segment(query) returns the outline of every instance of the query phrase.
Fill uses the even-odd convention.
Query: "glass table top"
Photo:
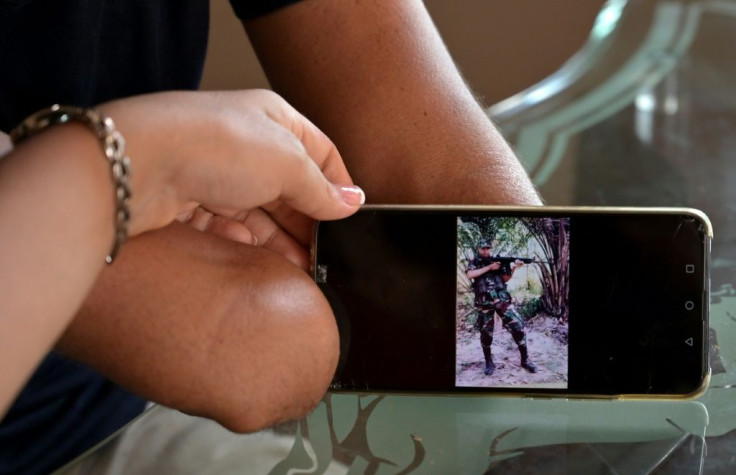
[[[214,423],[155,406],[121,432],[63,469],[61,473],[291,473],[574,473],[731,473],[736,471],[736,239],[736,33],[736,1],[654,0],[610,0],[602,9],[585,47],[555,74],[535,86],[488,109],[488,113],[516,149],[548,205],[685,206],[701,209],[710,217],[714,228],[710,324],[712,377],[708,391],[696,401],[587,401],[583,400],[328,394],[318,408],[304,419],[250,435],[233,435]]]

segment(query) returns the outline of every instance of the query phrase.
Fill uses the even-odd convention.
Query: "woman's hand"
[[[127,143],[132,163],[131,236],[164,226],[175,219],[191,223],[196,229],[207,230],[237,241],[265,246],[282,254],[302,268],[306,268],[309,236],[313,220],[343,218],[355,212],[365,199],[362,191],[354,185],[335,146],[323,133],[276,94],[263,90],[225,92],[170,92],[135,97],[104,104],[99,109],[112,117]]]
[[[98,109],[112,117],[126,141],[132,169],[129,232],[133,236],[162,227],[200,207],[226,221],[213,227],[217,233],[243,241],[267,241],[301,266],[305,261],[292,251],[308,239],[309,219],[337,219],[354,213],[363,200],[362,190],[353,186],[340,156],[329,138],[275,94],[264,91],[219,93],[181,92],[146,95],[103,104]],[[99,277],[114,236],[115,187],[98,138],[85,126],[75,123],[51,127],[8,151],[7,135],[0,135],[0,267],[13,271],[0,273],[0,284],[7,296],[0,300],[0,417],[35,366],[67,327]],[[317,390],[325,388],[337,356],[337,333],[329,307],[310,279],[276,256],[257,250],[221,242],[226,255],[262,255],[263,272],[252,265],[244,275],[255,280],[250,289],[261,288],[263,295],[283,296],[282,300],[257,300],[246,291],[246,303],[229,300],[219,307],[224,329],[239,328],[243,331],[228,335],[237,346],[244,334],[257,339],[259,333],[248,333],[254,320],[240,320],[233,304],[260,317],[297,308],[300,315],[313,302],[311,327],[324,337],[316,343],[327,348],[319,357]],[[86,332],[72,348],[94,347],[94,336],[116,327],[114,319],[102,319],[83,326]],[[233,344],[211,349],[214,361],[232,356]],[[195,294],[210,297],[218,288],[210,282],[206,292],[200,287]],[[178,339],[168,332],[152,334],[153,339]],[[132,333],[126,348],[134,348],[141,340]],[[221,261],[219,275],[232,281]],[[205,332],[200,341],[223,341],[207,339],[218,333]],[[245,428],[264,423],[242,420]],[[275,327],[266,321],[260,328],[266,331]],[[200,282],[209,262],[202,262]],[[120,289],[125,295],[125,281],[118,281]],[[132,299],[123,303],[136,311]],[[200,354],[208,354],[208,347],[199,347]],[[179,262],[177,269],[187,268],[187,262]],[[210,251],[220,246],[210,240]],[[141,271],[155,264],[148,261]],[[295,300],[308,305],[294,306]]]

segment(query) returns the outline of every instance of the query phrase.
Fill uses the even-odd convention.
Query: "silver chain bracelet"
[[[24,120],[10,132],[10,136],[13,143],[18,144],[31,137],[38,134],[53,125],[71,122],[79,122],[85,124],[93,131],[100,141],[105,155],[110,163],[113,182],[115,186],[116,207],[115,218],[115,236],[111,251],[105,260],[108,264],[112,263],[117,254],[120,247],[127,238],[130,215],[128,203],[131,195],[130,186],[130,160],[125,153],[125,142],[123,137],[116,129],[112,119],[103,115],[98,110],[55,104],[49,108],[36,112]]]

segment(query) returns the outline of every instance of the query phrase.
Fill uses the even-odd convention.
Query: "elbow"
[[[232,288],[227,311],[223,313],[207,352],[216,380],[208,404],[208,415],[230,430],[237,432],[253,432],[283,421],[301,418],[310,412],[322,399],[334,375],[339,355],[339,338],[334,316],[328,303],[316,284],[302,271],[276,255],[263,250],[255,261],[262,272],[257,282],[252,282],[252,273],[246,283],[235,279],[229,284]]]
[[[176,225],[130,240],[116,265],[102,274],[94,290],[57,347],[63,352],[94,367],[119,384],[148,399],[189,414],[211,418],[233,431],[252,432],[282,421],[302,417],[318,404],[332,379],[339,357],[339,336],[331,308],[315,283],[301,270],[279,255],[261,248],[241,245],[193,230],[186,225]]]

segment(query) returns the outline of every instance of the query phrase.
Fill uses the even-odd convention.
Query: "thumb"
[[[312,218],[319,220],[328,220],[344,218],[356,212],[365,201],[365,194],[361,188],[352,184],[346,185],[331,183],[316,164],[310,160],[304,160],[306,170],[301,173],[290,173],[290,177],[282,182],[282,189],[278,199],[288,206]]]

